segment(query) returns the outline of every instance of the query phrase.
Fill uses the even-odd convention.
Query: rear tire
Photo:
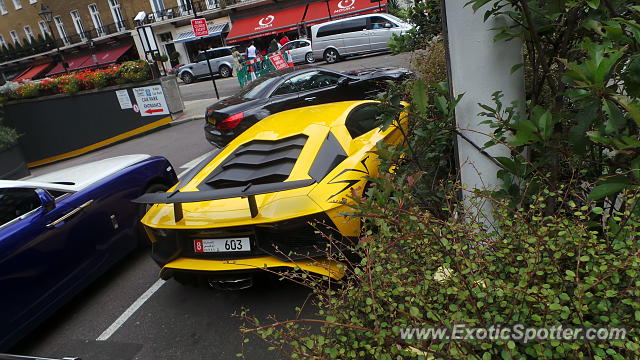
[[[226,78],[231,76],[232,74],[231,68],[225,65],[221,65],[219,69],[219,73],[221,77]]]
[[[189,84],[193,82],[194,80],[194,76],[190,73],[186,72],[181,75],[181,77],[182,81],[186,84]]]
[[[329,49],[325,51],[324,56],[323,56],[325,61],[330,64],[331,64],[335,63],[339,61],[339,53],[334,49]]]
[[[308,52],[305,56],[305,59],[306,63],[311,64],[315,62],[315,59],[312,52]]]
[[[138,246],[143,248],[147,248],[150,246],[150,242],[144,229],[144,227],[141,222],[140,222],[142,218],[152,206],[151,204],[139,204],[137,225],[138,231]],[[145,194],[150,193],[154,193],[165,192],[169,189],[166,185],[156,183],[151,185],[145,190]]]

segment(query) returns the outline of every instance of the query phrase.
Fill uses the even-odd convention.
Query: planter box
[[[22,178],[30,174],[23,156],[18,145],[14,145],[13,147],[0,152],[0,179],[7,179],[14,180]]]
[[[133,90],[139,87],[138,96],[146,88],[160,84],[157,79],[145,82],[80,92],[74,95],[66,95],[62,94],[26,100],[8,102],[5,107],[5,118],[6,124],[16,129],[20,135],[19,143],[29,168],[80,155],[166,125],[170,123],[171,118],[168,112],[156,111],[144,112],[149,109],[140,104],[139,111],[135,111],[136,98]],[[160,97],[164,97],[162,92]]]

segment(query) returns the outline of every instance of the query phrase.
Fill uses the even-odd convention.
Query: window
[[[178,0],[177,2],[179,9],[180,13],[184,15],[185,14],[189,14],[192,9],[191,8],[191,4],[190,0]]]
[[[214,9],[219,7],[218,0],[206,0],[207,9]]]
[[[92,4],[88,5],[89,12],[95,28],[97,32],[98,36],[102,36],[106,35],[105,29],[104,29],[100,15],[99,10],[96,4]]]
[[[165,8],[163,0],[150,0],[151,5],[153,13],[155,13],[156,17],[163,16]]]
[[[364,134],[376,128],[377,126],[377,117],[378,113],[376,104],[364,104],[352,110],[345,121],[345,125],[352,138],[355,138]]]
[[[38,23],[39,28],[42,35],[46,40],[47,36],[51,36],[49,29],[45,21],[41,20]]]
[[[29,27],[28,25],[23,27],[26,37],[26,38],[31,44],[35,39],[35,37],[32,30],[30,26]]]
[[[70,14],[73,22],[77,33],[83,41],[87,40],[85,31],[83,25],[82,20],[78,11],[74,10],[70,12]]]
[[[338,84],[338,80],[341,76],[329,72],[321,71],[310,71],[293,77],[284,84],[279,87],[273,95],[279,95],[299,91],[307,91],[314,90]]]
[[[393,27],[397,27],[397,25],[383,17],[379,16],[373,16],[369,18],[370,20],[370,24],[369,29],[382,29],[386,26],[390,28]]]
[[[16,10],[18,10],[22,8],[21,0],[13,0],[13,3]]]
[[[119,0],[108,0],[113,19],[117,29],[119,32],[125,30],[125,25],[119,2]]]
[[[11,38],[14,45],[19,44],[20,44],[19,38],[16,31],[15,30],[11,30],[10,33]]]
[[[288,51],[297,48],[296,44],[299,42],[291,42],[284,45],[279,49],[282,51]]]
[[[40,207],[41,203],[39,197],[34,189],[10,188],[6,188],[4,189],[0,189],[0,226],[2,226],[17,219],[22,216]]]
[[[173,41],[173,37],[171,33],[169,32],[164,32],[166,33],[162,33],[158,34],[158,39],[159,37],[160,42],[171,42]]]
[[[358,19],[354,19],[343,21],[338,22],[331,24],[331,23],[324,26],[319,29],[315,37],[321,37],[339,34],[360,31],[367,29],[367,22],[366,18],[360,18]]]
[[[341,33],[357,32],[358,31],[366,30],[367,26],[367,23],[366,18],[358,18],[360,19],[356,19],[348,20],[343,22],[342,25]]]
[[[0,12],[3,16],[4,15],[8,13],[5,2],[4,0],[0,0]]]
[[[66,45],[69,45],[70,42],[63,23],[61,17],[62,16],[55,16],[54,19],[58,32],[61,38]]]
[[[2,49],[7,48],[7,44],[3,36],[1,34],[0,37],[0,49]]]

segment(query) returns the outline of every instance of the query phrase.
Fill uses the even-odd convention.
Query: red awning
[[[73,71],[82,68],[87,61],[91,61],[91,56],[84,55],[86,56],[80,56],[75,58],[65,59],[68,65],[68,70]],[[58,75],[64,73],[64,69],[62,63],[58,63],[52,70],[47,73],[47,77],[48,76]]]
[[[345,15],[352,15],[369,12],[380,11],[384,9],[387,4],[387,0],[376,1],[372,0],[329,0],[329,7],[331,11],[331,17],[334,18],[341,17]]]
[[[376,1],[370,0],[329,0],[310,3],[304,21],[305,26],[309,26],[315,24],[343,17],[349,15],[355,15],[372,12],[382,11],[386,8],[387,0]],[[330,12],[332,16],[328,16]]]
[[[12,81],[28,80],[32,79],[42,73],[45,69],[51,65],[51,63],[47,63],[45,64],[33,66],[29,68],[19,75],[14,79]]]
[[[228,43],[232,43],[272,34],[294,30],[301,24],[307,26],[348,15],[353,15],[384,10],[388,0],[329,0],[310,3],[305,14],[306,4],[294,7],[276,11],[253,17],[243,19],[239,19],[232,22],[232,28],[226,39]]]
[[[226,39],[228,43],[231,43],[267,35],[288,31],[295,30],[302,19],[304,13],[305,5],[301,6],[274,11],[263,15],[237,20],[232,22],[233,26]]]
[[[114,63],[118,61],[134,44],[129,44],[122,46],[116,48],[106,49],[96,53],[96,59],[97,63],[95,63],[92,56],[90,56],[88,61],[82,66],[85,67],[99,65],[105,65]]]

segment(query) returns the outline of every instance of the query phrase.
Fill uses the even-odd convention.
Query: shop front
[[[273,38],[277,40],[285,35],[291,40],[299,38],[306,38],[311,25],[340,18],[374,12],[385,11],[387,4],[387,0],[328,0],[303,3],[284,9],[266,5],[260,14],[243,18],[236,18],[232,16],[232,27],[226,39],[227,43],[231,44],[240,43],[245,45],[252,41],[259,50],[266,50]]]
[[[185,51],[187,62],[194,62],[199,52],[211,48],[221,47],[226,45],[224,37],[229,31],[229,26],[228,22],[222,22],[216,23],[208,22],[208,36],[195,37],[193,30],[190,26],[186,29],[176,32],[177,34],[173,41],[174,46],[183,46]]]

